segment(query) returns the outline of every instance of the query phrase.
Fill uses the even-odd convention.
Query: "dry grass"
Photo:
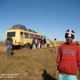
[[[4,42],[0,42],[0,52],[5,52],[6,51],[6,47]]]
[[[15,50],[13,51],[14,55],[13,53],[12,58],[11,60],[7,58],[7,52],[1,53],[0,54],[0,75],[3,74],[17,74],[16,78],[14,79],[19,80],[43,80],[42,75],[44,70],[46,70],[50,76],[53,76],[53,71],[55,70],[55,66],[56,54],[53,54],[52,52],[52,48],[43,48],[35,50],[34,50],[23,48],[24,49]],[[6,79],[9,80],[14,80],[12,77],[11,79],[9,78]],[[3,79],[4,78],[0,78],[0,80],[6,80],[5,78]]]
[[[10,59],[12,60],[8,59],[7,54],[7,52],[3,50],[3,51],[0,52],[0,80],[45,80],[42,75],[43,75],[45,69],[47,71],[47,75],[50,75],[48,76],[53,77],[53,74],[56,68],[56,58],[57,54],[55,52],[53,55],[52,48],[43,48],[35,50],[23,48],[23,49],[14,50],[13,52],[14,54],[12,55],[12,59]],[[13,77],[16,77],[14,78],[10,78],[11,73],[13,75],[17,75]],[[0,44],[2,48],[4,45],[2,42],[1,44]],[[6,75],[2,77],[6,77],[5,78],[1,78],[2,75]],[[49,80],[56,80],[54,79],[46,79]],[[0,49],[1,51],[1,47]],[[8,75],[9,73],[9,77]]]

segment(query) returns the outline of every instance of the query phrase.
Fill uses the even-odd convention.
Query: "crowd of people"
[[[32,49],[35,50],[40,48],[44,46],[45,48],[45,46],[49,47],[50,43],[50,40],[45,37],[40,38],[42,39],[38,38],[34,38],[32,42]]]

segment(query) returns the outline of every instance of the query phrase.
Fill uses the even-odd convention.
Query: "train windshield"
[[[15,32],[8,32],[7,35],[7,37],[15,37]]]

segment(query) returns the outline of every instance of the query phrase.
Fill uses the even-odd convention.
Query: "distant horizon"
[[[66,42],[66,40],[56,40],[59,42]],[[6,42],[4,40],[0,40],[0,42]],[[73,42],[76,42],[76,40],[73,40]],[[51,41],[53,41],[52,39]]]

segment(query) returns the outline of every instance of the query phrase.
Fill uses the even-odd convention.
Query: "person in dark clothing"
[[[12,38],[7,38],[6,41],[7,50],[8,54],[8,58],[11,58],[12,52]]]

